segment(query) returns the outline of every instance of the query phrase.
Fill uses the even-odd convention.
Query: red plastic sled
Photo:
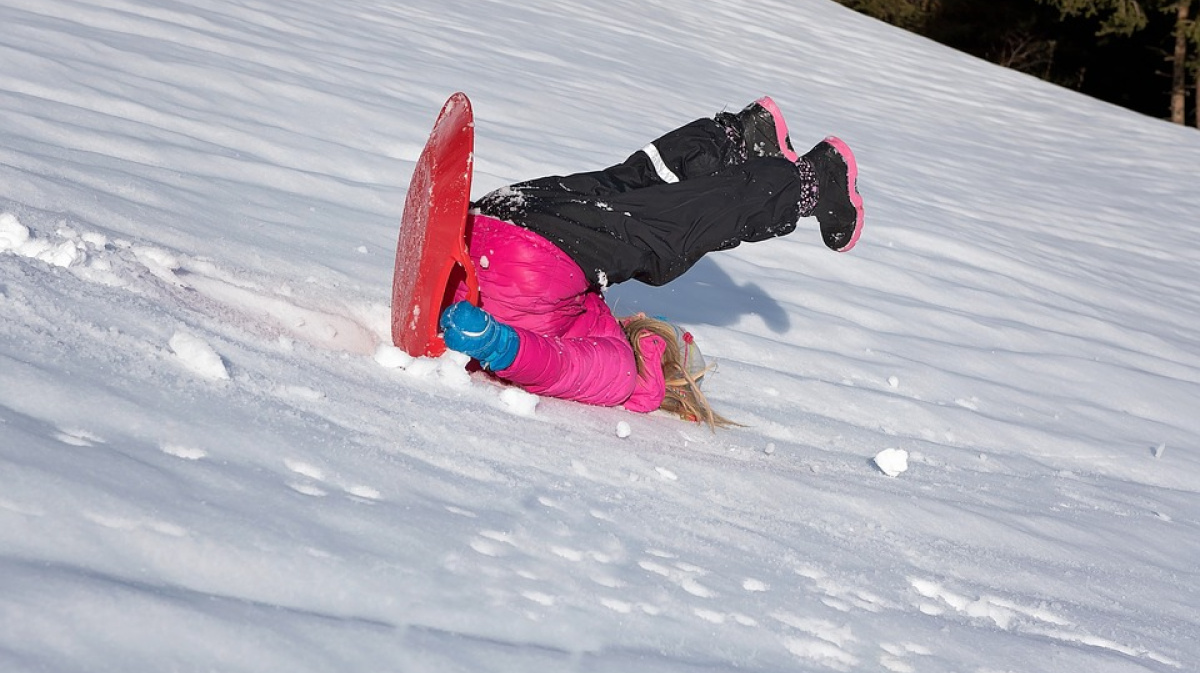
[[[408,189],[400,229],[393,284],[392,317],[393,344],[413,356],[440,356],[447,348],[438,333],[438,317],[452,299],[454,289],[461,280],[467,283],[469,301],[478,305],[478,281],[467,247],[467,213],[469,206],[473,159],[474,124],[471,103],[462,92],[452,95],[442,109],[416,166]]]

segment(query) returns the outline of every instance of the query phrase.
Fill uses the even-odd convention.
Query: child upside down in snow
[[[545,177],[500,188],[472,204],[469,251],[477,270],[481,302],[478,308],[465,301],[466,285],[459,286],[454,302],[443,312],[440,322],[448,348],[470,355],[498,377],[537,394],[641,412],[663,409],[714,427],[731,423],[712,411],[697,384],[707,369],[690,335],[665,321],[640,315],[617,320],[601,295],[606,286],[634,279],[658,287],[680,276],[707,253],[789,234],[803,217],[816,216],[825,245],[838,252],[848,251],[858,240],[863,225],[863,204],[857,189],[857,165],[849,148],[840,139],[829,137],[801,156],[794,152],[782,114],[773,100],[765,96],[736,114],[724,112],[689,123],[658,138],[619,164],[601,171]]]

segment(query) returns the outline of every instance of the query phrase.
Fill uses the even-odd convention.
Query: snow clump
[[[889,448],[882,451],[874,457],[874,462],[881,471],[886,475],[894,478],[908,469],[908,452],[902,449]]]
[[[176,332],[169,341],[169,345],[172,351],[183,366],[197,376],[210,380],[226,380],[230,379],[228,371],[220,355],[205,341],[193,335],[182,332]]]

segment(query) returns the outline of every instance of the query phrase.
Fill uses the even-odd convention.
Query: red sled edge
[[[467,223],[473,162],[474,121],[470,100],[460,91],[449,98],[442,109],[414,170],[407,193],[397,246],[392,303],[392,343],[412,356],[441,356],[447,348],[439,335],[438,320],[443,309],[448,306],[460,281],[466,283],[468,300],[478,306],[479,292],[476,271],[469,255]]]

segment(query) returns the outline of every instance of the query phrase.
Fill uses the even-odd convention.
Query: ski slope
[[[312,671],[668,673],[798,671],[1188,673],[1200,663],[1200,227],[1200,135],[977,61],[821,0],[609,1],[0,0],[0,671]],[[868,216],[862,240],[849,255],[829,253],[812,222],[788,237],[713,255],[664,289],[624,284],[608,291],[618,314],[647,310],[684,322],[719,369],[705,386],[717,409],[746,427],[715,432],[669,418],[540,398],[466,374],[462,358],[410,359],[387,344],[395,233],[411,171],[443,100],[464,90],[476,108],[476,196],[512,181],[611,165],[673,126],[771,94],[787,113],[796,144],[805,148],[834,132],[856,149]]]

